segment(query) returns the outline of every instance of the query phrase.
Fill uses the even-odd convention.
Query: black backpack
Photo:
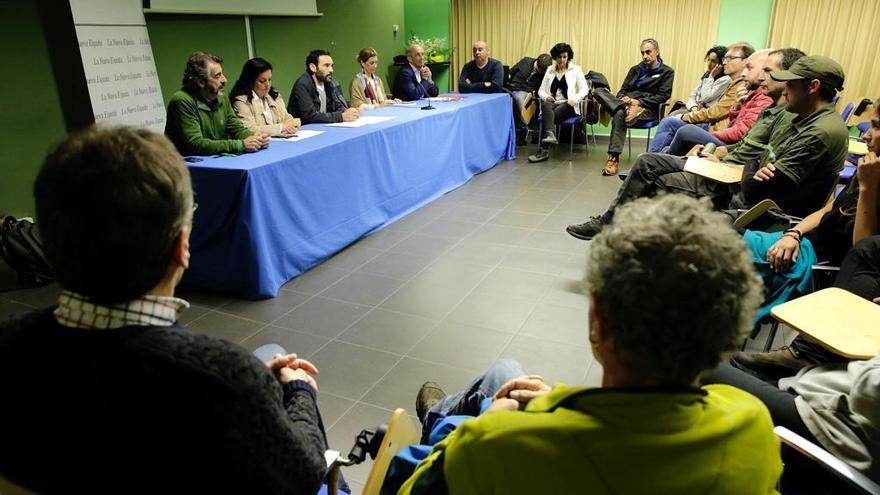
[[[45,285],[54,281],[53,271],[44,254],[38,231],[34,223],[26,219],[17,219],[11,216],[6,216],[0,224],[0,255],[19,277],[19,283],[23,286],[34,286]]]

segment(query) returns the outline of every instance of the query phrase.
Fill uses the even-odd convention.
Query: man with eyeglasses
[[[590,217],[585,223],[567,226],[566,231],[577,239],[590,240],[612,221],[617,208],[639,197],[652,196],[662,192],[687,194],[696,197],[710,197],[716,209],[746,209],[764,199],[773,199],[786,214],[802,217],[820,208],[828,193],[829,181],[841,170],[847,150],[848,132],[833,104],[835,94],[843,88],[844,74],[842,67],[831,58],[820,56],[804,56],[800,50],[791,48],[770,52],[767,65],[778,63],[777,69],[766,67],[761,83],[769,95],[786,95],[785,106],[767,109],[738,146],[722,147],[712,154],[704,153],[699,146],[689,154],[698,154],[705,159],[743,166],[742,181],[737,185],[729,186],[683,170],[687,158],[655,153],[640,155],[607,211],[601,215]]]
[[[753,47],[747,43],[743,42],[731,45],[722,60],[724,74],[733,81],[722,96],[712,105],[707,108],[698,108],[683,114],[674,114],[664,118],[660,122],[655,136],[650,145],[649,152],[670,152],[667,149],[679,130],[689,125],[707,131],[715,131],[727,128],[731,120],[730,110],[740,99],[744,99],[748,96],[749,90],[757,88],[758,83],[756,74],[753,81],[749,81],[743,74],[746,66],[745,59],[753,57],[752,64],[761,67],[768,51],[764,51],[756,54]],[[731,116],[735,119],[738,114]]]
[[[674,79],[674,69],[663,62],[659,52],[659,44],[653,37],[641,41],[640,48],[642,62],[630,68],[621,87],[616,96],[606,89],[602,88],[594,90],[594,95],[612,117],[611,137],[608,149],[608,158],[602,175],[616,175],[618,171],[618,162],[626,136],[627,128],[640,123],[660,119],[660,105],[668,101],[671,96]]]

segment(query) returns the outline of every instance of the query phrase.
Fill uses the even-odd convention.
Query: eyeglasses
[[[738,59],[743,59],[746,57],[742,56],[738,56],[726,55],[721,59],[724,60],[724,61]]]

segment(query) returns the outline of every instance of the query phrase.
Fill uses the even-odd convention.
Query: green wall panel
[[[294,82],[305,70],[305,58],[312,49],[325,49],[331,52],[334,62],[334,77],[341,85],[347,97],[350,80],[361,69],[356,59],[359,50],[370,45],[379,53],[379,73],[390,87],[393,83],[391,76],[397,72],[391,69],[393,57],[398,54],[403,43],[403,0],[363,0],[356,2],[341,0],[318,0],[318,10],[323,13],[323,17],[252,17],[252,23],[255,54],[268,60],[273,64],[273,83],[286,101]],[[394,34],[393,25],[399,26],[399,32]]]
[[[757,49],[766,48],[772,9],[772,0],[721,0],[717,39],[719,44],[728,45],[738,41],[748,41]]]
[[[32,185],[48,149],[63,138],[66,133],[60,102],[49,59],[49,48],[46,43],[36,7],[34,2],[0,2],[0,18],[7,19],[0,30],[0,66],[7,68],[6,77],[0,78],[0,94],[5,95],[0,116],[0,209],[16,216],[33,216]]]
[[[406,50],[404,46],[413,34],[421,38],[427,38],[446,37],[448,47],[451,42],[450,5],[449,0],[404,0],[405,10],[405,31],[401,41],[400,54]],[[458,68],[434,67],[434,79],[442,93],[451,89],[450,78],[458,76]]]
[[[180,89],[183,72],[188,57],[192,52],[200,51],[222,56],[224,60],[224,72],[229,80],[227,88],[231,90],[243,64],[247,59],[247,49],[244,18],[239,16],[166,15],[146,15],[147,26],[164,100],[167,102],[172,94]]]

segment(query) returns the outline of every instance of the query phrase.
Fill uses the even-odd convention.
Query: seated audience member
[[[529,122],[523,122],[522,111],[527,98],[537,98],[537,93],[547,69],[553,63],[550,54],[542,53],[537,58],[525,57],[510,69],[510,79],[505,87],[511,92],[513,103],[513,113],[517,139],[517,145],[524,145]]]
[[[728,47],[718,45],[711,48],[707,51],[704,60],[707,64],[707,69],[694,89],[684,102],[679,101],[675,104],[681,108],[673,108],[669,115],[691,112],[710,107],[720,99],[732,82],[730,76],[724,74],[723,61]]]
[[[393,93],[394,97],[406,101],[412,101],[427,97],[438,97],[439,91],[432,79],[432,73],[430,69],[425,63],[424,49],[418,44],[413,43],[407,49],[407,64],[401,67],[395,79]]]
[[[714,154],[701,154],[704,158],[719,161],[718,155],[723,156],[724,163],[744,165],[740,189],[733,194],[730,186],[684,171],[685,158],[662,154],[644,154],[638,158],[614,201],[603,215],[591,217],[586,223],[568,226],[566,231],[576,238],[589,240],[611,222],[616,208],[635,198],[653,195],[660,191],[683,193],[696,197],[709,196],[718,209],[748,208],[764,199],[773,199],[788,215],[805,216],[823,204],[828,191],[829,182],[842,168],[848,145],[848,130],[834,109],[833,100],[837,91],[843,88],[844,74],[839,64],[825,56],[806,56],[797,60],[789,70],[769,73],[772,79],[785,82],[786,108],[775,111],[771,110],[751,129],[744,139],[746,146],[736,147],[729,155],[723,146]]]
[[[572,493],[676,493],[763,494],[772,492],[782,468],[770,417],[759,400],[730,386],[696,386],[699,376],[716,367],[724,354],[732,351],[750,329],[761,294],[760,282],[737,234],[721,216],[696,200],[675,194],[652,200],[642,199],[622,209],[615,225],[597,237],[589,251],[584,288],[590,301],[588,335],[593,354],[604,370],[601,388],[549,386],[537,375],[523,375],[521,368],[504,360],[460,394],[445,398],[430,382],[420,391],[417,410],[424,411],[425,429],[434,433],[437,420],[448,415],[482,415],[460,423],[445,439],[437,443],[399,493]],[[528,468],[510,469],[521,464],[527,456]],[[639,301],[639,311],[633,311],[632,301]]]
[[[325,439],[317,406],[313,365],[293,355],[277,355],[265,364],[240,347],[226,341],[188,331],[177,320],[189,304],[173,294],[190,261],[189,242],[194,204],[189,172],[169,139],[145,130],[122,127],[94,127],[69,137],[49,154],[35,182],[34,195],[45,250],[63,290],[56,306],[0,323],[0,384],[5,406],[0,408],[0,471],[3,477],[36,493],[283,493],[316,493],[325,474]]]
[[[347,122],[356,120],[360,114],[360,110],[356,108],[349,108],[333,78],[333,60],[329,52],[322,50],[312,50],[306,58],[306,72],[295,81],[288,104],[288,112],[294,116],[301,119],[303,124]]]
[[[537,153],[528,157],[530,163],[546,161],[549,157],[549,145],[559,143],[555,134],[556,124],[581,113],[581,106],[583,99],[587,97],[590,90],[581,67],[572,62],[574,54],[571,46],[566,43],[558,43],[549,51],[554,63],[546,72],[538,92],[541,106],[542,122],[541,126],[543,130],[540,145]]]
[[[659,42],[650,38],[642,41],[640,48],[642,62],[630,68],[616,97],[605,89],[597,89],[594,93],[597,99],[612,117],[611,139],[608,149],[608,158],[602,175],[617,175],[619,156],[622,150],[628,128],[638,123],[660,119],[660,106],[670,99],[674,80],[674,69],[664,63],[659,53]]]
[[[495,93],[503,91],[504,77],[503,63],[490,57],[489,47],[485,41],[477,41],[472,47],[473,60],[466,62],[462,68],[459,80],[459,88],[461,93]]]
[[[785,85],[778,85],[778,94],[767,94],[764,82],[771,71],[787,70],[796,60],[805,55],[800,50],[791,48],[779,50],[767,50],[767,56],[761,58],[764,62],[763,66],[751,57],[759,56],[762,51],[758,51],[746,61],[742,76],[748,83],[746,96],[738,101],[728,112],[729,125],[725,128],[713,131],[689,124],[677,129],[668,146],[659,151],[677,156],[684,155],[695,146],[713,143],[717,146],[725,146],[739,142],[766,108],[775,104],[780,98]]]
[[[880,355],[868,360],[849,360],[834,354],[813,341],[798,335],[792,345],[809,343],[810,359],[790,357],[776,361],[774,368],[768,359],[761,367],[737,369],[733,366],[742,367],[742,361],[731,359],[732,366],[724,364],[704,379],[702,383],[721,383],[734,386],[750,393],[762,400],[770,411],[774,424],[784,426],[823,448],[876,482],[880,482],[880,420]],[[835,285],[880,304],[880,236],[874,235],[862,240],[844,257]],[[827,482],[815,466],[803,461],[799,454],[786,459],[783,488],[792,488],[792,493],[835,493],[823,484]]]
[[[739,43],[730,46],[723,60],[723,66],[724,74],[731,78],[732,82],[718,101],[713,105],[707,108],[700,108],[684,113],[677,113],[661,119],[654,138],[650,144],[650,152],[659,152],[671,142],[677,130],[689,124],[712,131],[726,128],[729,123],[729,111],[734,106],[738,99],[745,95],[750,82],[744,74],[747,61],[759,69],[754,79],[757,84],[757,75],[764,64],[768,50],[756,53],[750,45]]]
[[[352,78],[350,85],[351,106],[354,108],[361,108],[370,109],[393,104],[393,100],[386,95],[383,82],[381,78],[376,72],[378,65],[378,55],[375,49],[371,47],[366,47],[359,51],[357,58],[362,70]]]
[[[804,249],[815,252],[814,259],[842,268],[835,285],[868,299],[880,298],[880,276],[864,278],[869,273],[880,273],[880,256],[868,256],[869,251],[880,253],[880,227],[877,222],[880,211],[880,159],[876,156],[880,148],[880,123],[875,116],[864,135],[870,153],[859,161],[856,175],[840,195],[821,209],[809,215],[792,228],[782,233],[757,235],[750,245],[751,251],[764,256],[760,261],[777,273],[776,277],[784,280],[794,277],[793,268],[801,257]],[[770,352],[738,352],[731,359],[732,364],[763,378],[774,379],[793,374],[804,366],[839,361],[844,358],[827,350],[808,337],[799,336],[789,345]],[[768,247],[762,254],[754,243]]]
[[[200,52],[196,52],[189,57],[184,72],[182,89],[173,94],[168,104],[165,133],[174,144],[182,155],[211,155],[225,153],[237,153],[258,151],[269,146],[268,134],[259,132],[253,133],[245,127],[235,113],[229,99],[222,93],[227,80],[223,73],[221,57]]]
[[[277,90],[272,85],[272,65],[262,58],[254,58],[245,62],[240,75],[231,92],[230,96],[236,113],[246,127],[253,132],[267,133],[271,136],[296,133],[301,125],[300,119],[295,118],[287,112],[284,102]]]

